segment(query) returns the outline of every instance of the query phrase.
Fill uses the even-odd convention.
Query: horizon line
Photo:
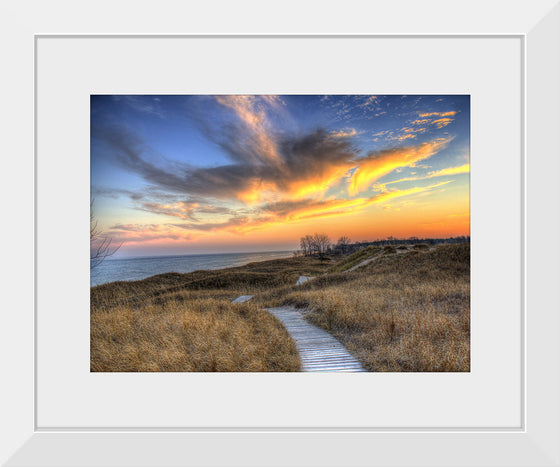
[[[296,248],[273,250],[245,251],[212,252],[206,253],[185,253],[163,254],[147,254],[133,255],[121,257],[107,257],[106,260],[138,259],[143,258],[158,258],[163,257],[186,256],[222,255],[229,254],[248,254],[271,253],[285,253],[289,252],[293,253],[302,250],[298,245]],[[360,244],[387,241],[402,241],[445,240],[463,237],[470,238],[470,233],[464,235],[448,236],[426,237],[412,236],[404,238],[392,237],[379,238],[374,240],[354,241],[350,244]]]

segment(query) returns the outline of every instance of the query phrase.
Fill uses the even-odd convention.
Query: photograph
[[[90,372],[471,372],[470,260],[470,94],[241,95],[90,94]]]

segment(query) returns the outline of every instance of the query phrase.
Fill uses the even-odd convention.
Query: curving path
[[[348,269],[342,272],[345,273],[351,272],[368,264],[374,261],[383,255],[380,253],[372,257],[368,258]]]
[[[300,311],[290,306],[279,307],[266,309],[282,322],[295,342],[302,364],[302,371],[311,372],[357,372],[366,371],[362,366],[359,361],[354,358],[344,346],[329,333],[307,322]]]
[[[376,260],[383,256],[383,251],[381,251],[381,252],[371,257],[366,259],[354,266],[342,272],[345,272],[343,273],[351,272],[368,264],[371,263]],[[412,250],[408,249],[397,249],[396,252],[398,254],[402,254],[408,252]],[[432,250],[434,249],[429,249]]]

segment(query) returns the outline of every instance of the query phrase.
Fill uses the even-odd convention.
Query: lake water
[[[107,259],[91,271],[90,286],[100,285],[106,282],[140,280],[154,275],[171,272],[184,273],[199,270],[209,270],[241,266],[249,263],[293,256],[291,251],[283,251],[281,252],[239,253],[190,255],[143,257],[120,259]]]

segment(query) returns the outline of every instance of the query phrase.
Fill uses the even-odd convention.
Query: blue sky
[[[295,249],[301,236],[320,228],[332,237],[348,235],[357,240],[396,236],[442,236],[469,233],[470,97],[463,95],[374,95],[213,96],[153,95],[131,96],[92,95],[91,100],[91,186],[95,214],[104,233],[122,244],[119,256]]]

